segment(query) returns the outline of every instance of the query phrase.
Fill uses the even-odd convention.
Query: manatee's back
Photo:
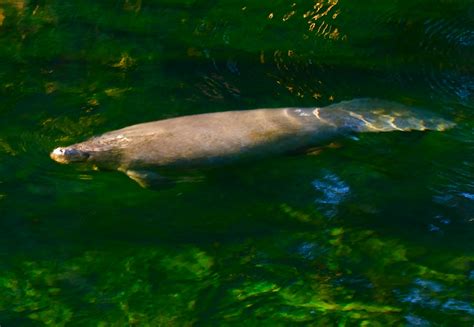
[[[137,168],[151,166],[189,166],[205,164],[218,164],[248,157],[257,157],[275,153],[282,153],[308,144],[314,136],[314,131],[318,124],[315,118],[310,116],[311,122],[300,117],[287,109],[259,109],[255,110],[223,112],[188,116],[135,125],[105,134],[101,137],[117,139],[122,143],[122,163],[125,168]]]

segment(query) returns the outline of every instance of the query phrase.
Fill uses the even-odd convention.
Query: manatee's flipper
[[[162,176],[154,172],[142,170],[124,170],[125,174],[133,180],[137,182],[141,187],[146,188],[154,189],[163,188],[169,187],[174,185],[174,182],[170,179]]]
[[[321,154],[321,153],[324,149],[324,147],[313,147],[305,150],[305,155],[313,156],[317,156],[317,155]]]
[[[331,142],[330,144],[322,146],[315,147],[311,147],[305,150],[305,154],[308,155],[314,156],[318,155],[322,152],[327,149],[336,149],[342,147],[342,144],[338,142]]]
[[[142,170],[131,170],[119,169],[124,173],[133,180],[137,182],[141,187],[145,188],[154,189],[154,190],[168,188],[172,187],[179,183],[191,183],[200,182],[204,179],[202,175],[181,176],[183,175],[178,176],[166,177],[152,171]]]

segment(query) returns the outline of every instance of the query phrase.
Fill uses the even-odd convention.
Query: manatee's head
[[[68,164],[74,162],[85,162],[89,159],[90,155],[86,150],[79,148],[75,146],[70,146],[68,147],[59,147],[55,149],[50,153],[50,157],[57,162],[63,164]]]
[[[122,155],[122,148],[116,144],[122,144],[115,139],[105,135],[104,136],[91,138],[83,142],[74,144],[66,147],[59,147],[55,149],[50,153],[50,157],[57,162],[62,164],[77,163],[84,163],[91,164],[97,167],[115,169],[120,162]]]

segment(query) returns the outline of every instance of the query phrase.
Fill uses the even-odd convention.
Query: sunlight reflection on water
[[[414,315],[411,314],[404,317],[409,325],[408,326],[427,327],[431,326],[431,324],[427,321],[424,319]]]
[[[312,185],[316,191],[320,194],[316,199],[315,202],[322,211],[327,217],[333,217],[337,214],[338,210],[338,205],[349,196],[350,188],[348,184],[335,174],[328,171],[324,171],[324,176],[318,179],[313,180]]]
[[[450,298],[445,299],[449,292],[445,286],[437,282],[424,279],[416,278],[413,283],[415,286],[408,291],[409,292],[401,297],[401,301],[410,303],[421,307],[439,310],[439,309],[449,311],[460,311],[470,315],[474,315],[474,307],[466,301]]]

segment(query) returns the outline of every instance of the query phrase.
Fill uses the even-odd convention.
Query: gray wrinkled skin
[[[323,108],[297,108],[263,109],[223,112],[186,116],[135,125],[106,133],[83,142],[63,148],[57,148],[51,154],[51,158],[60,163],[87,162],[102,168],[117,169],[125,172],[147,170],[163,167],[192,167],[209,166],[228,163],[238,160],[253,159],[321,145],[338,135],[354,132],[376,132],[422,130],[444,130],[454,124],[425,112],[392,102],[374,99],[356,99],[339,103]]]

